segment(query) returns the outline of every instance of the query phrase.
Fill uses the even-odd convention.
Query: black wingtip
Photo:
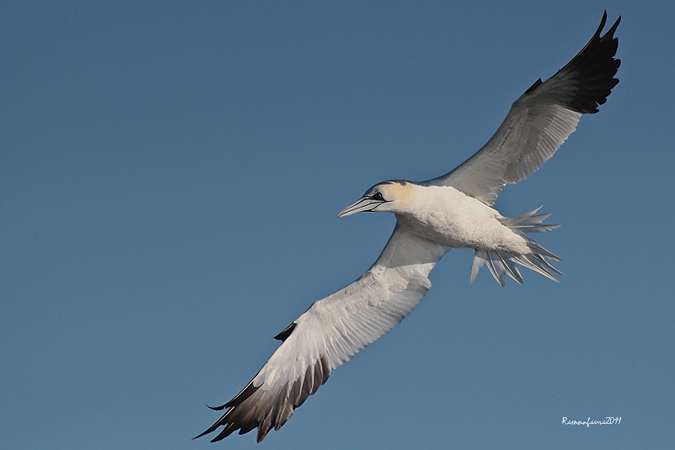
[[[289,337],[297,325],[297,323],[293,322],[281,332],[274,337],[274,338],[283,342],[284,341]]]
[[[594,37],[599,37],[603,29],[606,24],[608,16],[607,11],[608,10],[604,10],[602,19],[600,24],[596,32]],[[617,28],[621,20],[621,16],[618,16],[618,17],[614,24],[610,28],[606,34],[607,35],[613,35]]]
[[[212,426],[203,432],[191,439],[194,440],[200,438],[204,436],[213,432],[217,427],[218,426],[214,425]]]
[[[192,440],[195,440],[202,437],[211,432],[212,431],[207,430],[192,438]]]
[[[538,80],[534,82],[532,86],[526,90],[524,94],[528,94],[534,91],[543,83],[540,77]]]
[[[598,112],[598,106],[604,104],[611,91],[619,82],[615,76],[621,63],[620,59],[615,58],[618,47],[618,38],[614,36],[621,20],[620,16],[603,36],[601,34],[607,22],[607,12],[604,11],[601,22],[593,36],[582,50],[563,68],[559,72],[574,74],[581,84],[575,98],[566,106],[575,111],[586,114],[594,114]]]
[[[608,17],[607,10],[604,10],[600,25],[599,26],[595,34],[598,36],[604,27],[606,23]]]
[[[225,404],[220,406],[215,406],[217,407],[210,406],[207,404],[206,406],[210,409],[215,411],[219,411],[223,410],[226,406]]]

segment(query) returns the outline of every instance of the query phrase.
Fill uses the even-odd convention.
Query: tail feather
[[[488,267],[490,271],[494,278],[498,281],[500,285],[504,286],[505,280],[506,271],[501,261],[500,254],[493,252],[488,252],[487,255]]]
[[[506,273],[514,280],[520,284],[523,284],[523,279],[517,267],[515,260],[511,259],[505,258],[499,253],[496,254],[499,256],[501,262],[505,268],[507,272]]]
[[[553,276],[552,272],[563,275],[563,273],[550,264],[547,260],[556,261],[562,261],[559,257],[544,248],[535,241],[524,234],[529,233],[551,231],[560,225],[541,223],[551,215],[551,213],[537,215],[540,207],[521,215],[500,220],[503,224],[524,237],[531,252],[527,254],[514,254],[503,252],[480,250],[476,250],[471,273],[471,284],[475,281],[480,268],[486,264],[494,278],[501,286],[505,285],[506,275],[523,285],[523,279],[517,267],[517,264],[532,270],[554,281],[559,281]]]
[[[523,233],[541,232],[550,231],[559,227],[561,225],[555,224],[543,224],[542,222],[552,215],[552,213],[547,213],[538,215],[536,214],[542,207],[542,206],[518,216],[502,219],[502,223],[512,229],[521,231]]]

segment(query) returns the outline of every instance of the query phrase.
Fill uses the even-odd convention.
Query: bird
[[[420,302],[430,287],[429,274],[439,260],[453,247],[474,248],[475,252],[471,274],[472,283],[482,266],[487,265],[495,280],[504,287],[507,276],[522,284],[521,265],[555,281],[554,273],[562,275],[551,263],[561,260],[527,235],[552,230],[558,226],[544,223],[550,214],[538,214],[539,208],[515,217],[503,217],[493,206],[503,188],[527,178],[551,157],[575,129],[582,115],[596,113],[618,82],[616,76],[620,63],[616,56],[619,41],[614,35],[621,17],[601,36],[607,20],[606,10],[598,28],[587,44],[572,60],[545,82],[539,78],[514,102],[501,126],[481,149],[449,173],[423,182],[389,180],[376,184],[355,202],[341,211],[338,218],[362,212],[392,212],[396,218],[394,230],[378,259],[361,277],[337,292],[314,303],[275,338],[283,342],[251,381],[231,401],[211,409],[224,412],[218,420],[194,439],[219,431],[211,442],[218,442],[236,431],[245,434],[257,428],[257,442],[262,441],[271,429],[279,430],[300,406],[326,382],[331,372],[400,323]]]

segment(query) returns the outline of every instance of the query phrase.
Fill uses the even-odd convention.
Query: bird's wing
[[[357,280],[336,293],[316,302],[290,326],[277,336],[283,343],[248,385],[228,403],[215,409],[227,409],[222,417],[199,437],[224,427],[212,442],[219,441],[237,430],[241,435],[258,427],[257,442],[261,441],[272,427],[279,429],[291,416],[295,408],[299,406],[326,381],[330,373],[366,346],[379,338],[403,320],[419,303],[431,285],[427,277],[437,261],[450,249],[413,234],[397,226],[382,253],[374,265]]]
[[[519,182],[540,168],[556,151],[575,129],[581,115],[597,113],[599,105],[603,104],[618,80],[614,78],[621,61],[615,58],[619,40],[613,36],[620,22],[620,16],[604,36],[600,36],[608,17],[605,11],[597,31],[585,47],[564,67],[544,83],[539,79],[513,104],[505,120],[491,139],[475,154],[451,172],[443,176],[424,182],[429,185],[452,186],[488,205],[492,205],[505,185]]]

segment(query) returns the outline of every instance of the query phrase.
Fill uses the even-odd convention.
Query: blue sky
[[[675,6],[670,2],[447,2],[25,2],[0,3],[0,278],[1,282],[0,439],[1,448],[135,449],[354,448],[663,448],[673,443],[675,290],[673,286],[673,152]],[[619,14],[620,83],[597,115],[583,117],[579,127],[554,158],[528,180],[505,190],[496,205],[504,215],[517,215],[543,204],[561,228],[536,238],[562,259],[560,284],[527,271],[524,285],[498,286],[486,270],[469,286],[472,251],[451,250],[431,274],[433,286],[424,301],[403,323],[334,373],[283,428],[256,446],[254,434],[232,436],[217,445],[189,440],[219,417],[204,406],[225,403],[245,385],[279,344],[272,338],[314,302],[351,282],[373,263],[390,235],[395,218],[384,214],[363,214],[338,220],[335,215],[375,183],[386,179],[424,180],[447,172],[477,150],[498,127],[512,102],[539,77],[548,78],[580,50],[594,32],[605,8],[611,24]],[[619,426],[563,427],[562,417],[583,420],[622,416]]]

